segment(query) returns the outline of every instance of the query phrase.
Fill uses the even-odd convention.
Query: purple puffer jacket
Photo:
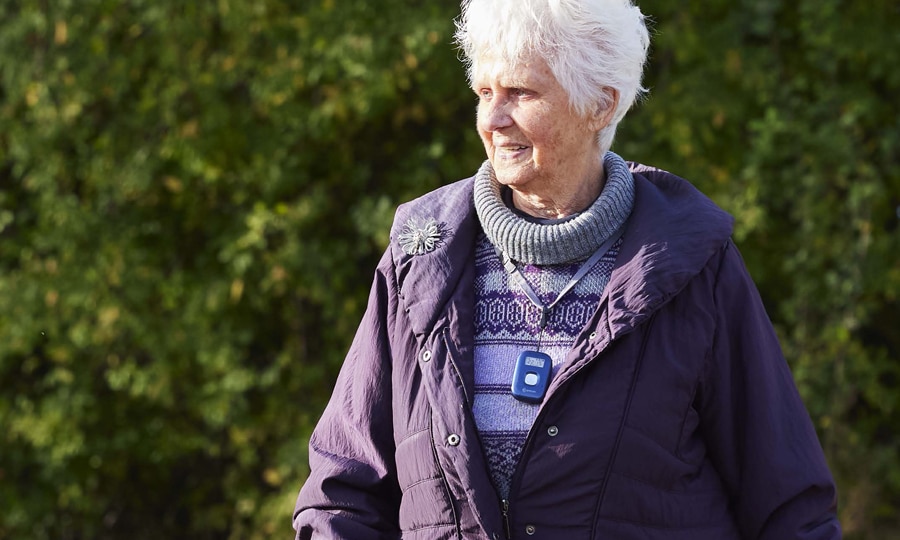
[[[732,219],[682,179],[658,170],[633,165],[637,198],[606,293],[551,386],[529,435],[506,502],[500,500],[491,482],[471,410],[473,391],[474,244],[480,226],[472,203],[472,178],[442,188],[398,208],[390,246],[378,266],[367,309],[327,407],[310,441],[311,475],[300,492],[294,515],[297,538],[380,539],[664,539],[668,540],[791,539],[837,539],[842,534],[835,513],[835,488],[819,443],[759,297],[731,237]],[[440,222],[441,240],[432,252],[411,256],[403,252],[396,239],[408,218]]]

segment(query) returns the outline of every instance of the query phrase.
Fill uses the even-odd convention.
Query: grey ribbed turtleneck
[[[476,175],[474,189],[474,204],[483,229],[490,242],[517,262],[539,265],[570,263],[586,259],[625,223],[632,209],[634,200],[634,185],[631,173],[623,159],[613,152],[607,152],[603,159],[606,181],[601,193],[590,207],[571,219],[552,224],[535,223],[518,215],[505,205],[501,196],[501,187],[488,160],[483,163]]]

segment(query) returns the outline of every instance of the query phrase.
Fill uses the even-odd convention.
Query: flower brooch
[[[421,220],[409,218],[398,237],[398,242],[405,253],[409,255],[422,255],[432,251],[443,241],[443,227],[433,218]]]

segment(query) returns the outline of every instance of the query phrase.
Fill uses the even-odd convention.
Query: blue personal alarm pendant
[[[541,352],[527,350],[520,353],[515,366],[511,388],[512,395],[518,400],[529,403],[539,403],[543,400],[550,382],[552,366],[552,361],[549,355]]]

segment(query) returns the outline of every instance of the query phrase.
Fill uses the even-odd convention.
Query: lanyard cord
[[[513,260],[497,246],[496,250],[502,261],[507,272],[511,275],[515,275],[521,285],[523,291],[532,303],[539,309],[541,314],[540,327],[542,333],[547,324],[550,312],[560,301],[598,262],[621,236],[621,228],[607,239],[577,271],[555,299],[548,305],[544,304]]]

